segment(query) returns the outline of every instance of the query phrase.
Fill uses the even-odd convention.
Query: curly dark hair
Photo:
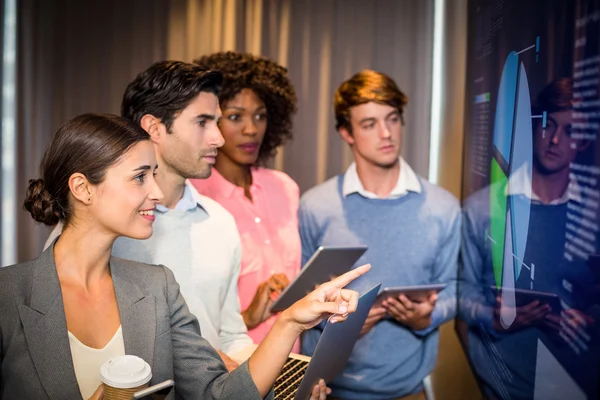
[[[281,66],[272,60],[246,53],[228,52],[219,52],[194,60],[201,68],[218,71],[224,75],[219,96],[221,106],[232,99],[244,89],[252,89],[264,103],[267,109],[268,117],[267,129],[258,155],[257,164],[263,165],[275,155],[276,148],[292,138],[292,117],[296,111],[297,98],[293,87],[288,77],[286,68]]]
[[[217,96],[222,79],[221,73],[214,71],[209,71],[194,64],[171,60],[155,62],[147,69],[139,74],[127,87],[122,100],[121,111],[122,116],[139,124],[144,115],[150,114],[161,120],[169,131],[174,120],[180,112],[187,107],[192,100],[202,92],[213,93]]]

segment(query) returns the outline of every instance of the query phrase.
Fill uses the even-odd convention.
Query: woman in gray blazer
[[[358,293],[341,288],[370,268],[363,266],[323,285],[282,313],[270,332],[248,361],[229,373],[217,353],[201,336],[197,320],[189,311],[171,271],[163,266],[158,267],[111,257],[111,246],[119,235],[145,240],[151,235],[154,210],[162,195],[154,179],[157,166],[153,147],[147,132],[119,116],[84,114],[69,121],[58,130],[44,156],[41,166],[42,179],[31,180],[24,205],[36,220],[50,226],[62,221],[65,229],[55,243],[33,261],[0,269],[0,399],[82,399],[84,385],[98,387],[90,398],[102,399],[99,373],[86,373],[85,362],[74,362],[71,337],[86,347],[100,351],[110,343],[121,341],[124,353],[139,356],[152,367],[151,385],[172,378],[175,382],[175,397],[186,399],[258,399],[272,396],[271,388],[298,336],[332,314],[335,322],[343,320],[356,309]],[[314,398],[325,398],[324,385],[317,385],[313,394]]]

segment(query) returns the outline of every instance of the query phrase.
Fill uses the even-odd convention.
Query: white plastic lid
[[[112,358],[103,364],[100,370],[100,374],[102,382],[114,388],[134,388],[148,383],[152,377],[151,369],[148,363],[136,356],[130,355],[125,355]]]

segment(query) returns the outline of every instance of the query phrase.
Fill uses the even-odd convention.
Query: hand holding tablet
[[[413,330],[420,330],[425,329],[431,325],[431,316],[437,300],[437,293],[444,288],[447,284],[431,284],[429,285],[422,285],[384,288],[379,294],[374,306],[373,310],[377,311],[378,307],[384,309],[389,316],[398,322]]]
[[[530,304],[536,301],[541,305],[547,305],[550,311],[554,313],[560,313],[561,309],[559,296],[556,293],[516,288],[518,289],[504,287],[498,288],[491,286],[492,290],[496,291],[497,295],[500,296],[509,295],[515,299],[515,307],[522,307]]]
[[[445,288],[447,284],[439,284],[415,285],[413,286],[387,287],[382,289],[379,294],[375,302],[374,306],[381,306],[384,300],[391,298],[399,298],[400,295],[404,295],[412,302],[417,303],[426,302],[430,295],[439,292]]]

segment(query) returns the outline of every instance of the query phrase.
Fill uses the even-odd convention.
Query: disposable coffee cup
[[[104,363],[101,367],[100,372],[101,379],[104,385],[104,400],[131,400],[134,393],[147,387],[152,375],[150,366],[142,359],[136,356],[130,355],[126,355],[113,358]]]

